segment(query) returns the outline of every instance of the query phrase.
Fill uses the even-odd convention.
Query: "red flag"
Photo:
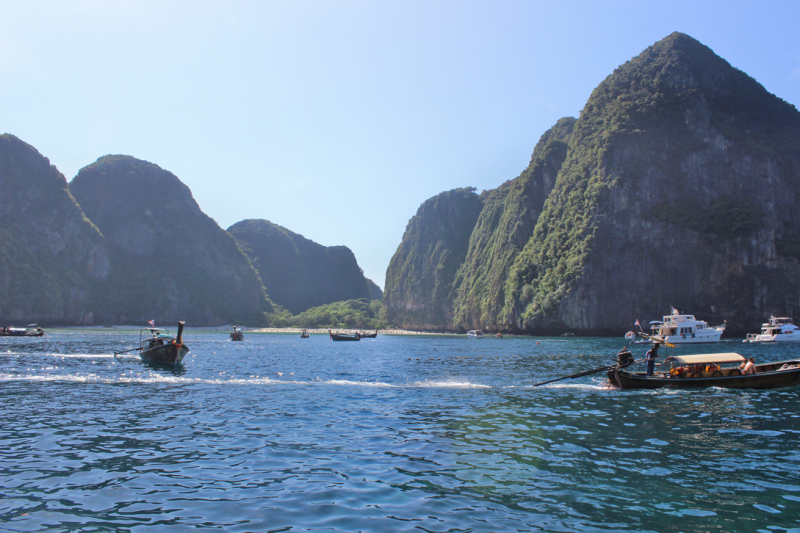
[[[640,325],[640,321],[639,323],[638,319],[636,319],[635,325],[638,326]]]
[[[156,325],[154,324],[154,320],[151,320],[147,323],[151,326],[152,326]]]

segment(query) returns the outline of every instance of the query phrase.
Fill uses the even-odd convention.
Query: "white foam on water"
[[[65,354],[61,353],[35,353],[13,352],[5,352],[0,355],[19,357],[41,357],[74,358],[89,359],[93,358],[104,359],[115,358],[114,354],[100,354],[78,353]],[[138,355],[123,354],[115,357],[122,358],[131,357],[138,358]]]
[[[409,385],[410,387],[423,388],[450,388],[473,389],[491,389],[492,387],[488,385],[478,384],[467,381],[459,380],[452,380],[438,381],[428,380],[430,381],[414,382]]]

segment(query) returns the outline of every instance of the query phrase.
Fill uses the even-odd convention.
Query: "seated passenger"
[[[750,357],[748,361],[740,366],[740,369],[744,375],[754,374],[756,373],[754,359],[753,357]]]

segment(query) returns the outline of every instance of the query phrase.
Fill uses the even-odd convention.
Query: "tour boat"
[[[762,329],[760,334],[748,334],[744,342],[800,342],[800,328],[794,325],[792,319],[787,317],[777,317],[771,316],[769,322],[762,324]]]
[[[233,332],[230,333],[230,340],[233,341],[243,341],[244,339],[243,331],[235,326],[233,328]]]
[[[789,360],[755,365],[755,374],[743,374],[740,368],[746,361],[744,357],[735,353],[726,353],[674,356],[667,357],[664,361],[670,363],[669,370],[658,371],[648,377],[644,371],[633,372],[625,369],[634,362],[629,351],[624,350],[618,354],[619,364],[608,368],[607,375],[611,386],[622,389],[653,389],[658,388],[691,389],[708,387],[766,389],[800,385],[800,359]]]
[[[480,339],[484,338],[484,333],[480,330],[469,330],[467,333],[467,337],[470,338],[476,338]]]
[[[309,338],[310,336],[310,335],[307,330],[308,329],[302,329],[300,337],[303,338]]]
[[[694,315],[683,315],[678,313],[677,309],[673,309],[673,315],[663,316],[663,321],[656,321],[650,322],[652,334],[651,336],[653,340],[678,344],[679,343],[697,343],[718,342],[725,328],[725,324],[713,327],[709,327],[707,322],[696,319]]]
[[[33,323],[25,328],[4,327],[0,327],[0,336],[29,337],[40,337],[44,335],[44,331]]]

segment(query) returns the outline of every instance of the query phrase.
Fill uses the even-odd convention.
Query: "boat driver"
[[[655,360],[658,356],[659,343],[654,343],[651,349],[646,352],[646,376],[649,377],[654,373]]]

